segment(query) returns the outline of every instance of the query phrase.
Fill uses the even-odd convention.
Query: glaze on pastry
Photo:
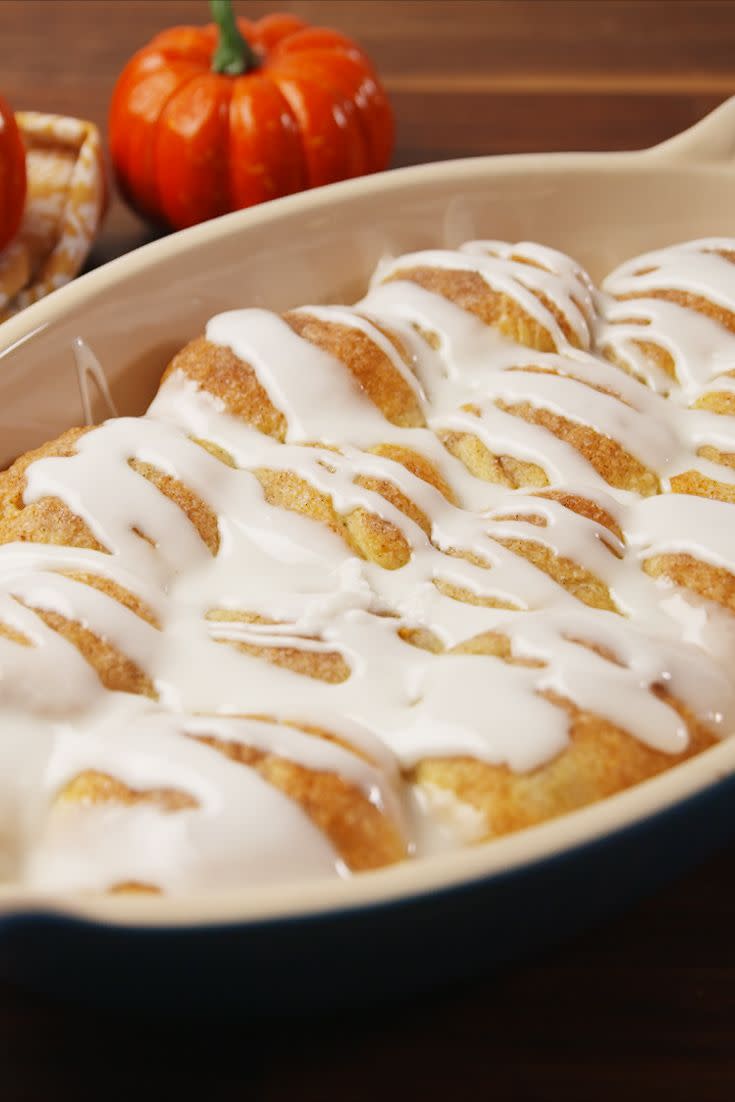
[[[624,264],[597,289],[575,261],[541,245],[472,242],[455,251],[430,250],[381,262],[366,297],[354,306],[307,306],[279,315],[255,308],[222,313],[170,363],[148,415],[70,431],[0,474],[0,847],[5,877],[57,890],[190,892],[361,871],[517,830],[601,799],[677,764],[732,732],[734,720],[735,554],[731,508],[735,493],[735,241],[714,239],[663,250]]]

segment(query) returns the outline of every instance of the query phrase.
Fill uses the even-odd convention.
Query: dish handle
[[[728,99],[697,123],[681,133],[645,151],[645,156],[680,162],[717,164],[735,169],[735,96]]]

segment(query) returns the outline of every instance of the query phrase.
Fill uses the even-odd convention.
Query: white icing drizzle
[[[283,444],[252,429],[179,371],[167,378],[146,417],[114,419],[80,437],[76,455],[38,459],[27,469],[24,503],[59,498],[85,523],[104,551],[17,542],[0,546],[0,621],[12,634],[0,640],[0,845],[7,873],[42,887],[100,890],[132,880],[174,892],[348,872],[329,841],[299,806],[243,764],[200,741],[211,737],[343,778],[398,827],[410,852],[420,853],[479,836],[477,813],[460,807],[448,828],[452,799],[409,789],[402,773],[427,757],[468,756],[516,771],[534,770],[565,750],[570,721],[558,698],[595,713],[673,758],[689,745],[685,722],[653,689],[665,688],[720,736],[733,732],[735,695],[730,675],[735,633],[729,613],[649,577],[641,567],[652,555],[680,552],[735,573],[735,530],[724,502],[670,492],[673,478],[689,471],[735,485],[735,470],[697,455],[704,444],[735,453],[732,419],[689,407],[701,393],[734,385],[715,377],[735,364],[735,338],[723,326],[685,306],[645,296],[655,289],[678,289],[735,311],[735,267],[712,250],[735,248],[718,238],[652,254],[617,269],[598,293],[575,261],[543,246],[485,241],[383,261],[366,298],[355,306],[305,306],[299,312],[358,331],[376,345],[414,395],[427,427],[398,428],[367,397],[343,363],[301,337],[280,317],[260,308],[230,311],[210,320],[205,335],[249,363],[287,425]],[[328,526],[266,501],[257,471],[293,472],[327,498],[343,518],[361,508],[400,531],[411,554],[398,570],[364,560]],[[417,266],[477,272],[493,290],[510,297],[551,334],[557,353],[542,353],[514,344],[447,300],[392,275]],[[541,466],[550,487],[591,500],[619,526],[624,538],[555,499],[482,481],[442,445],[445,433],[470,433],[492,452]],[[609,484],[578,447],[513,411],[519,405],[547,412],[613,441],[648,471],[661,492],[647,498]],[[42,619],[41,613],[79,622],[143,671],[154,698],[105,689],[80,652]],[[109,775],[137,792],[174,791],[187,796],[187,806],[171,812],[154,800],[86,805],[55,800],[85,770]],[[507,542],[530,542],[594,575],[617,612],[590,608]],[[130,464],[134,459],[182,482],[216,517],[218,548],[214,555],[183,511]],[[247,652],[247,647],[286,648],[340,658],[349,675],[334,684],[311,678]],[[373,453],[382,444],[410,449],[435,465],[456,503],[392,459]],[[506,636],[516,662],[450,650],[487,631]],[[379,493],[357,483],[360,477],[390,483],[429,520],[428,532]],[[674,356],[677,379],[663,379],[631,341],[654,340]],[[104,578],[141,600],[145,617],[73,574]],[[426,628],[442,643],[442,654],[418,649],[398,633]],[[628,375],[601,356],[610,347],[641,376]],[[221,462],[192,438],[224,448],[235,466]],[[487,603],[469,603],[441,591],[448,583]],[[92,354],[80,343],[76,351],[86,374]],[[246,619],[212,618],[217,611],[248,614]],[[339,743],[301,727],[330,732]]]
[[[558,348],[566,346],[567,342],[557,319],[557,314],[545,302],[552,303],[564,317],[582,347],[589,347],[591,338],[590,323],[583,310],[591,308],[590,282],[585,273],[569,258],[554,250],[529,244],[512,245],[491,241],[466,242],[458,251],[428,250],[404,255],[392,261],[382,261],[376,272],[376,280],[382,281],[412,267],[426,267],[475,272],[481,276],[493,291],[509,296],[548,331]]]
[[[603,322],[599,330],[598,343],[609,350],[651,386],[668,394],[672,389],[672,379],[653,364],[636,342],[651,342],[666,350],[673,359],[676,376],[675,397],[690,398],[715,375],[735,368],[735,334],[716,321],[678,303],[655,297],[656,292],[675,291],[700,297],[731,312],[735,303],[735,265],[721,253],[733,253],[734,241],[726,238],[707,238],[645,254],[623,264],[607,277],[602,286],[605,293],[600,300]]]

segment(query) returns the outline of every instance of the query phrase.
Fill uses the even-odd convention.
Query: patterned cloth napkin
[[[16,118],[26,146],[28,187],[25,210],[19,233],[0,254],[0,321],[69,281],[79,272],[88,254],[106,207],[107,193],[100,135],[94,124],[73,118],[29,112],[18,112]]]

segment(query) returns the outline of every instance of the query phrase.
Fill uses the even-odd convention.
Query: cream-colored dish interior
[[[694,131],[657,150],[639,154],[491,159],[421,168],[345,185],[223,220],[151,246],[100,271],[7,324],[0,333],[6,352],[0,357],[4,461],[81,420],[72,342],[82,335],[105,366],[117,406],[124,413],[143,409],[168,358],[217,311],[245,303],[281,308],[303,301],[345,301],[357,296],[379,257],[432,245],[451,246],[472,237],[538,240],[575,255],[596,276],[630,255],[688,238],[735,233],[730,207],[732,175],[725,136],[734,126],[730,103]],[[486,848],[366,876],[360,884],[257,891],[257,898],[158,902],[156,917],[144,900],[100,901],[73,907],[118,918],[146,915],[158,921],[295,911],[393,896],[468,878],[524,861],[631,821],[701,787],[735,767],[732,745],[724,744],[666,776],[591,809]],[[22,896],[8,887],[0,897],[19,904]]]

